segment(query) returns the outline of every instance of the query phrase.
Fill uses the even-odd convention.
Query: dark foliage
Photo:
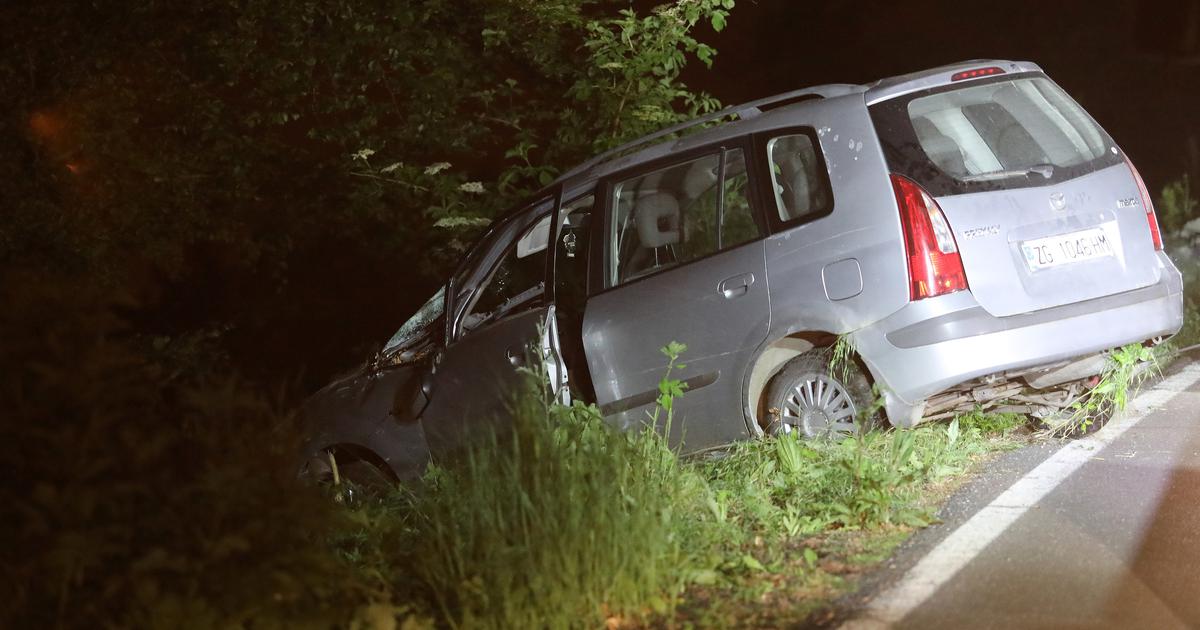
[[[8,3],[0,12],[7,36],[0,43],[0,174],[6,183],[0,194],[0,266],[90,275],[97,284],[126,291],[139,300],[129,319],[138,330],[173,341],[201,330],[209,333],[245,375],[270,385],[304,375],[309,388],[364,355],[434,291],[477,225],[546,182],[554,171],[612,144],[713,104],[676,81],[689,51],[707,62],[714,52],[688,35],[699,19],[723,22],[730,0],[683,0],[650,16],[623,15],[601,0],[361,2],[151,1]]]
[[[0,627],[226,627],[231,625],[316,624],[349,618],[355,606],[369,598],[370,587],[322,543],[327,535],[346,527],[345,516],[314,490],[301,487],[295,479],[296,435],[291,416],[228,379],[183,377],[170,366],[171,361],[129,333],[94,287],[26,275],[8,274],[0,280],[0,301],[22,307],[0,309],[0,410],[0,460],[5,481],[0,499],[9,515],[0,520],[0,579],[7,594],[0,609]]]

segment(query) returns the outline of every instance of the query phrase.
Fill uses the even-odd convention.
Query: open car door
[[[543,371],[556,391],[565,391],[565,373],[557,340],[557,322],[546,289],[547,267],[547,246],[550,234],[552,199],[541,200],[496,225],[467,260],[466,267],[454,276],[447,297],[447,342],[436,357],[429,382],[430,401],[420,419],[434,455],[457,450],[475,435],[503,430],[510,417],[510,401],[522,389],[522,369],[532,360],[543,361]]]

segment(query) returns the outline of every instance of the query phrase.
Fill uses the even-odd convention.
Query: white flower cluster
[[[423,172],[427,175],[435,175],[451,167],[451,164],[447,162],[437,162],[425,168]]]
[[[475,194],[480,194],[486,192],[481,182],[477,181],[465,182],[458,187],[460,191]]]

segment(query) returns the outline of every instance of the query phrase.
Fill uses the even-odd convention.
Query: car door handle
[[[523,367],[525,363],[525,356],[524,347],[519,348],[509,348],[505,353],[506,358],[511,365],[515,367]]]
[[[721,281],[718,285],[718,291],[725,299],[731,299],[742,295],[746,293],[755,280],[754,273],[745,273]]]

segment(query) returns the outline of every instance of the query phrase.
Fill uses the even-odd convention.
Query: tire
[[[335,485],[335,476],[329,462],[329,451],[322,451],[321,454],[308,460],[300,472],[301,479],[305,481],[328,489],[337,502],[355,503],[381,496],[395,486],[395,480],[385,472],[368,461],[347,456],[344,461],[339,457],[337,462],[338,470],[337,478],[339,483]]]
[[[792,359],[772,379],[767,389],[766,404],[768,424],[765,428],[767,434],[773,435],[797,432],[803,437],[840,439],[870,429],[877,421],[872,412],[873,396],[870,383],[859,365],[853,359],[831,371],[831,354],[829,349],[816,349]]]

